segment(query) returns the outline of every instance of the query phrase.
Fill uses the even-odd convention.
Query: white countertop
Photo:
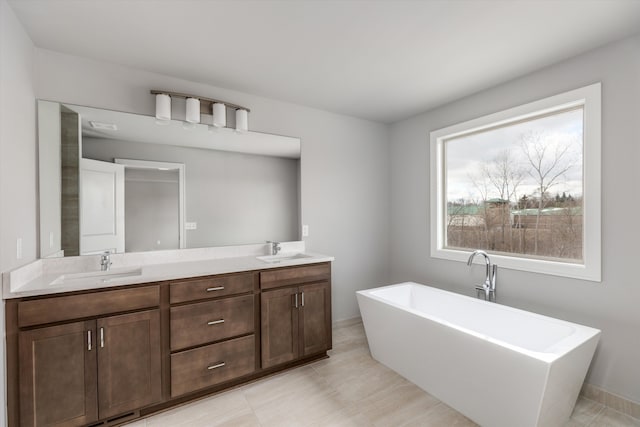
[[[215,254],[209,254],[210,258],[189,260],[183,251],[175,262],[167,261],[167,255],[154,257],[154,253],[147,253],[144,258],[131,256],[127,259],[127,254],[112,255],[120,258],[118,263],[114,263],[112,272],[140,269],[139,274],[122,277],[114,277],[107,280],[101,277],[88,277],[70,281],[60,280],[63,274],[99,271],[99,268],[71,268],[67,259],[58,261],[57,264],[67,264],[64,271],[46,264],[55,264],[56,260],[39,260],[16,271],[3,274],[3,299],[9,299],[72,292],[170,280],[229,273],[268,269],[333,261],[333,257],[304,251],[304,245],[296,244],[282,250],[287,250],[283,255],[305,253],[303,258],[284,259],[277,262],[265,262],[257,258],[265,252],[255,253],[255,245],[247,246],[247,251],[235,247],[233,251],[226,251]],[[193,258],[202,258],[202,252],[192,251]],[[239,255],[243,252],[251,252],[249,256],[225,256],[230,254]],[[95,257],[73,257],[87,259]]]

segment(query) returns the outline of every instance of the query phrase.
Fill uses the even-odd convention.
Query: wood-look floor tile
[[[408,422],[404,424],[398,424],[398,426],[407,427],[478,427],[478,425],[453,409],[442,403],[440,403],[433,408]]]
[[[580,397],[577,402],[570,419],[571,422],[578,423],[575,425],[587,425],[593,421],[599,413],[603,411],[605,407],[603,404],[594,401],[586,398]],[[569,423],[566,427],[569,427]]]
[[[317,394],[298,395],[289,397],[288,402],[284,402],[255,409],[256,416],[263,427],[295,426],[300,427],[321,424],[326,420],[331,418],[334,414],[344,411],[344,407],[335,397],[335,395],[323,393],[315,393]]]
[[[587,427],[587,424],[582,423],[574,420],[570,419],[567,423],[562,426],[565,427]]]
[[[325,379],[330,385],[337,386],[361,377],[366,373],[372,369],[376,369],[383,366],[366,354],[362,352],[355,352],[343,357],[322,361],[311,365],[315,371]]]
[[[305,366],[274,377],[265,379],[249,385],[242,388],[245,397],[254,411],[262,407],[273,405],[280,405],[299,396],[321,393],[328,394],[334,391],[317,373],[311,366]]]
[[[588,423],[588,427],[640,427],[640,420],[631,417],[621,413],[609,408],[605,408],[602,412],[601,411],[589,425]]]
[[[363,400],[379,392],[390,389],[406,381],[400,376],[393,371],[380,364],[377,363],[361,371],[359,375],[355,376],[351,375],[347,377],[347,380],[334,377],[326,381],[337,389],[338,394],[346,405]]]
[[[300,372],[282,376],[274,382],[268,380],[264,383],[258,383],[251,387],[245,387],[244,393],[256,416],[262,426],[301,426],[313,423],[343,409],[341,403],[335,399],[335,390],[328,385],[315,370],[310,367],[302,367]]]
[[[372,424],[377,427],[394,427],[418,419],[426,412],[438,405],[440,401],[422,390],[410,382],[406,381],[386,390],[382,390],[368,397],[362,401],[362,410]]]
[[[258,419],[254,413],[250,413],[236,417],[230,419],[219,423],[212,424],[212,426],[219,427],[262,427]]]
[[[214,396],[183,406],[156,415],[147,419],[147,427],[187,427],[214,426],[240,416],[253,414],[252,409],[243,394],[241,390],[233,390],[228,392]]]
[[[372,427],[371,422],[365,414],[359,411],[354,405],[341,409],[317,420],[318,421],[312,422],[304,427]]]

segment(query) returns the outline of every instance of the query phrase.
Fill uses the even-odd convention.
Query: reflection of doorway
[[[184,164],[124,159],[115,159],[115,163],[125,165],[125,252],[133,252],[186,248],[184,228]]]
[[[98,254],[105,251],[116,252],[121,252],[125,251],[124,190],[124,169],[122,165],[82,158],[80,162],[80,177],[79,181],[80,195],[80,219],[79,224],[80,246],[80,255]]]

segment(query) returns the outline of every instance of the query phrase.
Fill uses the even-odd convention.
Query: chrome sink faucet
[[[112,264],[112,262],[110,259],[110,251],[105,251],[101,256],[100,267],[101,265],[101,271],[109,271]]]
[[[280,251],[281,249],[280,242],[271,241],[267,241],[268,244],[270,244],[270,251],[271,255],[277,255]]]
[[[496,302],[496,292],[497,266],[496,264],[492,264],[488,254],[484,251],[480,250],[474,250],[468,259],[467,265],[471,266],[476,255],[481,255],[485,258],[486,270],[486,275],[484,283],[475,287],[478,298],[479,298],[482,290],[484,293],[485,300]]]

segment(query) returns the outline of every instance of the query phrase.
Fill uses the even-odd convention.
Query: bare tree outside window
[[[574,261],[582,259],[583,199],[582,163],[583,159],[583,108],[575,108],[452,138],[445,140],[446,214],[446,248],[487,249],[495,252],[514,253],[531,257]]]

